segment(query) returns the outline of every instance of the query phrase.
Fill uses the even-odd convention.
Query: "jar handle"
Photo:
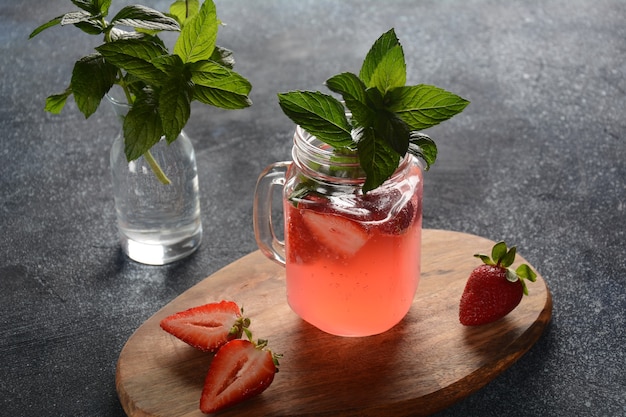
[[[281,190],[285,183],[286,172],[291,164],[291,162],[284,161],[275,163],[269,166],[260,174],[256,185],[253,209],[253,220],[255,236],[258,245],[262,253],[271,260],[281,265],[285,266],[285,242],[278,239],[274,230],[272,219],[272,204],[274,189],[275,186],[280,186]]]

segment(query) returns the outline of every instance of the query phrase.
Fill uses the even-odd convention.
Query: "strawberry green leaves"
[[[467,100],[437,87],[422,84],[415,86],[406,86],[406,66],[403,49],[393,28],[379,37],[366,55],[358,76],[348,72],[335,75],[326,81],[326,86],[333,92],[342,96],[343,103],[333,97],[319,92],[297,91],[278,94],[279,104],[285,114],[294,122],[319,139],[336,148],[357,149],[361,166],[367,175],[362,191],[367,192],[379,186],[393,174],[402,158],[408,153],[425,160],[427,170],[436,160],[437,148],[433,140],[418,131],[438,124],[458,114],[469,104]]]
[[[507,248],[505,241],[499,241],[492,247],[491,257],[484,254],[475,254],[474,256],[482,260],[484,264],[496,266],[500,267],[506,270],[506,279],[511,282],[520,281],[525,295],[528,295],[528,290],[525,281],[526,279],[535,283],[537,275],[527,264],[522,264],[512,271],[509,267],[514,263],[516,255],[516,247]]]
[[[537,276],[535,272],[526,264],[522,264],[515,270],[515,274],[522,284],[524,294],[528,296],[528,290],[526,285],[525,280],[526,279],[532,282],[535,282]]]
[[[73,95],[79,110],[88,118],[96,111],[103,97],[116,84],[122,87],[131,106],[123,125],[126,158],[130,161],[147,154],[151,147],[163,137],[170,143],[176,139],[190,118],[192,100],[226,109],[241,109],[251,105],[248,95],[251,90],[251,83],[233,70],[234,62],[232,52],[215,44],[219,25],[215,5],[212,0],[206,0],[200,5],[199,0],[177,0],[170,6],[170,16],[142,5],[125,6],[108,23],[104,18],[108,14],[111,0],[71,0],[78,9],[55,18],[35,29],[30,38],[55,25],[73,25],[90,34],[104,34],[105,42],[93,52],[75,63],[70,85],[61,93],[47,97],[45,110],[60,114],[69,96]],[[157,34],[161,31],[181,31],[171,54]],[[124,30],[119,27],[132,27],[133,31]]]

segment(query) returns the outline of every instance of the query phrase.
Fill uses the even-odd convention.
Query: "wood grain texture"
[[[198,407],[201,390],[212,356],[195,350],[161,330],[159,324],[161,319],[172,313],[205,303],[227,299],[237,302],[252,320],[251,329],[256,337],[269,339],[271,349],[284,355],[274,382],[262,395],[218,414],[222,416],[378,416],[382,415],[413,416],[427,415],[441,410],[478,390],[515,362],[538,340],[551,318],[552,302],[549,289],[539,273],[536,283],[529,283],[530,295],[508,316],[494,323],[478,327],[464,327],[458,322],[458,304],[466,281],[471,271],[481,261],[471,256],[477,252],[489,253],[494,242],[477,236],[456,232],[425,229],[423,233],[421,281],[411,310],[402,322],[384,334],[362,338],[345,338],[328,335],[301,320],[286,304],[283,268],[265,258],[259,251],[253,252],[212,275],[185,292],[146,321],[129,339],[120,354],[117,366],[116,385],[120,400],[128,416],[197,417],[203,416]],[[518,255],[515,265],[528,262]]]

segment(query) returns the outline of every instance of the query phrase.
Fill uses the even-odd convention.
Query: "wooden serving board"
[[[121,352],[117,365],[116,386],[121,403],[129,416],[172,417],[200,417],[199,398],[212,355],[197,351],[161,330],[159,324],[161,319],[175,312],[206,303],[228,299],[238,303],[252,321],[251,329],[255,337],[269,339],[272,350],[283,355],[279,372],[270,387],[261,395],[222,412],[219,416],[381,416],[421,416],[440,411],[481,388],[515,362],[538,340],[551,318],[552,304],[550,292],[541,275],[536,282],[528,284],[530,293],[512,313],[497,322],[478,327],[464,327],[458,322],[458,304],[466,281],[472,269],[481,262],[472,255],[478,252],[489,253],[494,242],[474,235],[440,230],[424,230],[422,240],[422,268],[421,281],[411,310],[402,322],[384,334],[362,338],[343,338],[323,333],[299,318],[287,305],[284,280],[284,269],[256,251],[227,266],[185,292],[146,321],[129,339]],[[518,255],[516,264],[528,262]]]

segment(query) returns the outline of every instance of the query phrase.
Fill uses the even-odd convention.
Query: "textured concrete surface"
[[[43,112],[45,96],[65,89],[74,61],[90,52],[98,41],[70,27],[53,29],[28,42],[28,33],[41,23],[74,8],[69,0],[29,1],[0,3],[0,355],[0,414],[10,416],[123,416],[114,387],[115,361],[125,341],[141,323],[173,298],[215,271],[256,249],[252,228],[252,197],[257,175],[271,162],[288,159],[293,126],[277,107],[276,92],[292,89],[322,89],[325,79],[341,71],[357,71],[368,48],[380,34],[394,26],[407,55],[408,83],[431,83],[457,93],[473,102],[460,116],[428,131],[439,143],[439,161],[426,175],[424,227],[466,232],[518,245],[518,250],[545,277],[554,297],[553,321],[544,336],[523,358],[484,388],[439,415],[450,416],[626,416],[625,254],[626,168],[626,2],[619,0],[444,1],[216,0],[219,17],[228,24],[220,30],[219,43],[235,51],[237,70],[253,82],[251,109],[231,112],[196,106],[186,131],[194,142],[198,158],[205,237],[200,250],[189,259],[163,267],[143,266],[123,258],[117,241],[107,155],[117,129],[113,115],[105,106],[86,121],[71,101],[60,117]],[[164,10],[169,2],[152,1],[149,5]],[[115,11],[130,2],[113,1]]]

